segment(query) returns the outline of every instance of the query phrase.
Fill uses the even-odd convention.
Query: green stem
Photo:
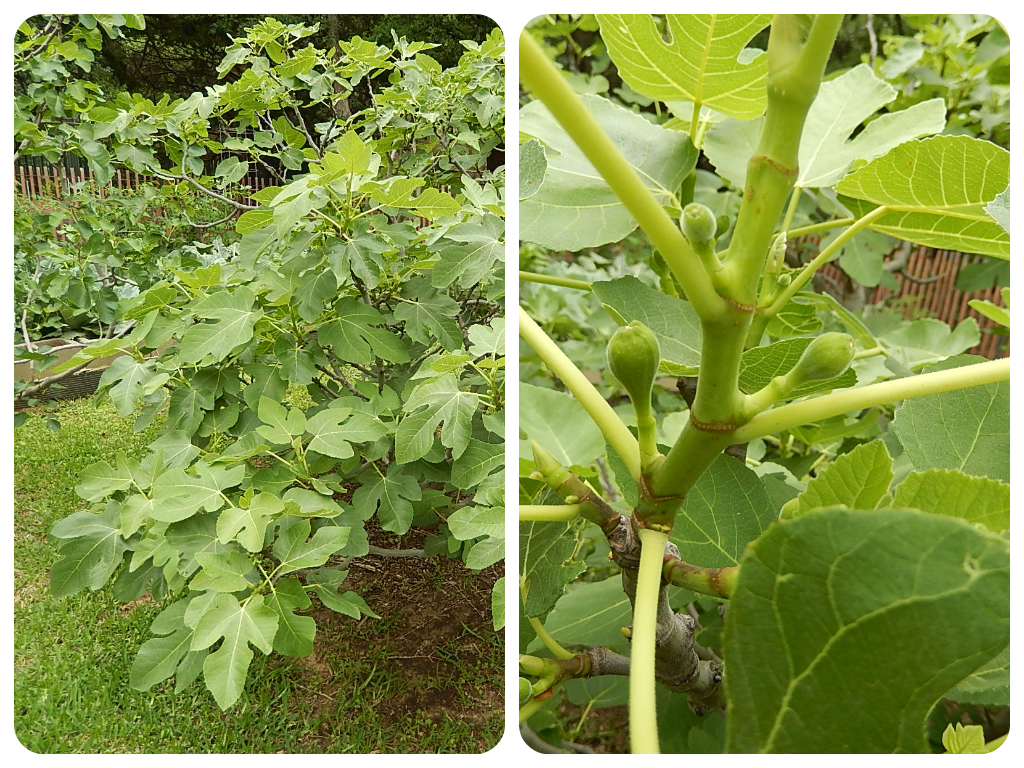
[[[772,379],[761,389],[747,396],[745,406],[745,422],[749,420],[784,398],[794,389],[794,385],[790,380],[788,374],[783,374]]]
[[[629,707],[631,753],[636,754],[659,754],[657,722],[655,667],[657,613],[665,546],[668,540],[668,533],[642,528],[638,531],[641,542],[641,553],[634,607],[630,660]]]
[[[546,275],[520,270],[518,274],[521,281],[533,282],[587,291],[592,290],[592,284],[584,281],[567,278]]]
[[[697,392],[691,414],[702,423],[717,424],[735,424],[743,405],[743,395],[738,386],[739,372],[752,312],[747,308],[730,305],[724,317],[714,322],[708,321],[702,322],[702,346],[704,350],[713,350],[713,354],[702,354],[700,363]]]
[[[866,359],[867,358],[879,355],[884,355],[888,357],[888,354],[884,348],[880,346],[876,346],[871,348],[858,351],[854,355],[854,360]]]
[[[844,226],[848,226],[856,222],[856,218],[852,217],[837,219],[823,222],[787,231],[789,239],[793,239],[823,231]]]
[[[599,526],[607,534],[619,525],[621,518],[594,489],[559,463],[557,459],[537,443],[533,442],[532,449],[539,479],[543,479],[548,486],[570,504],[578,505],[580,515]]]
[[[786,232],[791,224],[796,212],[803,189],[795,184],[791,192],[790,202],[785,215],[781,229],[782,232]]]
[[[695,191],[696,175],[696,168],[685,177],[680,188],[678,197],[680,208],[684,208],[688,204],[693,201]]]
[[[637,412],[638,432],[638,439],[640,450],[641,471],[647,471],[656,459],[661,455],[658,449],[657,438],[657,420],[650,414],[642,416]]]
[[[723,304],[705,271],[692,269],[696,259],[676,222],[672,219],[594,118],[557,68],[547,58],[531,35],[524,31],[520,38],[520,79],[524,86],[543,103],[592,164],[617,197],[635,218],[672,270],[698,315],[702,317],[713,317],[720,312]]]
[[[531,717],[549,701],[551,700],[551,696],[540,699],[536,698],[532,699],[521,707],[519,711],[519,723],[521,724],[525,722]],[[555,685],[551,689],[553,693],[557,691],[559,686]]]
[[[1003,359],[903,378],[835,392],[808,400],[793,403],[763,412],[735,431],[731,436],[731,442],[742,443],[799,426],[853,411],[902,400],[1003,381],[1010,379],[1010,358]]]
[[[774,316],[813,276],[818,269],[830,260],[837,251],[859,232],[868,227],[876,220],[891,210],[885,206],[880,206],[859,219],[830,243],[810,262],[803,269],[781,293],[771,306],[764,310],[764,314],[769,317]]]
[[[313,214],[323,219],[332,224],[336,231],[341,232],[347,229],[319,209],[313,209]]]
[[[640,452],[637,440],[607,402],[584,375],[520,306],[519,313],[519,333],[586,410],[607,440],[618,453],[635,479],[640,477]]]
[[[682,503],[683,499],[703,472],[707,469],[718,455],[732,442],[738,442],[731,437],[729,431],[718,431],[702,429],[694,426],[692,420],[685,425],[678,439],[663,461],[657,465],[648,483],[648,487],[652,496],[662,499],[673,498],[677,500],[676,509]],[[667,521],[659,517],[653,519],[652,523],[671,525],[671,518]],[[669,511],[664,509],[662,515]]]
[[[791,15],[774,16],[768,48],[768,104],[757,150],[748,163],[744,193],[728,255],[714,283],[728,303],[727,310],[712,318],[702,317],[703,348],[715,350],[713,355],[702,355],[696,397],[691,410],[691,425],[711,434],[722,443],[728,442],[726,435],[743,422],[745,397],[738,387],[739,360],[746,345],[757,300],[760,279],[770,253],[776,225],[798,174],[798,150],[806,115],[816,95],[842,17],[817,15],[805,42],[801,42],[799,21]],[[659,467],[652,487],[678,469],[689,477],[688,466],[706,467],[721,448],[708,452],[695,445],[697,455],[681,454],[679,442],[672,452],[676,454]],[[693,483],[670,480],[666,484],[689,488]],[[651,487],[654,496],[666,495]]]
[[[565,659],[573,658],[574,655],[563,648],[547,631],[538,618],[529,618],[529,621],[537,636],[544,644],[547,648],[556,658]]]
[[[519,522],[538,521],[565,521],[574,519],[581,514],[581,504],[568,504],[566,505],[519,505]]]
[[[729,598],[734,591],[739,572],[739,566],[734,566],[715,568],[708,568],[690,565],[678,558],[666,556],[663,567],[663,576],[668,583],[700,593],[722,598]]]
[[[260,562],[258,557],[253,557],[252,560],[263,575],[265,584],[270,586],[271,590],[274,591],[273,582],[274,584],[273,576],[277,574],[281,567],[280,565],[269,575]]]
[[[743,201],[738,216],[723,280],[729,285],[728,297],[739,304],[752,306],[755,302],[758,281],[780,214],[798,175],[798,154],[800,139],[808,111],[817,93],[829,55],[842,19],[841,15],[819,15],[814,20],[805,43],[800,42],[799,22],[794,16],[782,14],[774,16],[768,47],[768,104],[757,150],[749,162]]]

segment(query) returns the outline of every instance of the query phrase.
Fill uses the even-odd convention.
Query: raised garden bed
[[[79,372],[66,377],[45,392],[44,398],[59,400],[80,398],[92,395],[96,390],[103,372],[117,356],[113,355],[92,360]],[[57,361],[40,370],[36,361],[14,358],[14,381],[33,382],[47,375],[47,370],[68,360],[82,349],[92,344],[96,340],[84,340],[80,342],[69,342],[60,339],[52,340],[34,341],[33,346],[37,349],[41,347],[49,347],[49,353],[57,357]],[[27,403],[16,398],[13,405],[16,411],[29,407]],[[27,344],[16,344],[14,350],[25,349]]]

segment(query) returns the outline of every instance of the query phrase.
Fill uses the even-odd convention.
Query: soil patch
[[[480,753],[493,748],[496,738],[485,734],[500,734],[504,717],[504,632],[494,633],[491,616],[491,589],[503,572],[503,563],[480,572],[468,571],[462,562],[438,555],[427,559],[368,555],[353,562],[341,590],[357,592],[381,618],[365,617],[357,622],[315,602],[306,613],[316,620],[318,628],[313,655],[296,661],[300,682],[292,703],[308,709],[314,719],[333,717],[348,701],[357,706],[372,705],[374,719],[382,730],[413,722],[438,725],[448,720],[471,725],[479,734]],[[421,549],[430,531],[416,529],[401,537],[386,532],[371,521],[366,524],[370,544],[384,549]],[[324,722],[311,737],[323,751],[331,750],[331,723]],[[338,674],[337,657],[346,659],[345,667],[364,670],[361,680]]]

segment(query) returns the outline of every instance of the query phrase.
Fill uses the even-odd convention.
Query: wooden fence
[[[20,162],[14,168],[16,191],[28,198],[53,198],[62,199],[73,184],[85,182],[91,185],[95,184],[93,172],[87,167],[77,167],[55,166],[48,164],[33,164],[29,162]],[[165,183],[158,177],[142,175],[125,169],[115,170],[108,186],[125,190],[134,190],[151,183]],[[251,171],[236,184],[240,187],[248,187],[251,193],[278,183],[275,179]],[[243,196],[240,201],[250,203],[248,196]]]
[[[894,298],[899,300],[898,307],[906,318],[934,317],[952,325],[972,316],[977,322],[981,331],[981,342],[968,352],[992,359],[1009,356],[1009,335],[994,335],[990,330],[999,326],[977,312],[967,304],[971,299],[985,299],[999,306],[1005,306],[998,288],[969,292],[960,291],[955,288],[956,277],[963,266],[984,260],[979,256],[918,246],[911,250],[906,266],[894,274],[900,287],[896,291],[879,286],[867,293],[867,304],[893,303]],[[844,275],[836,264],[830,262],[820,272],[835,281],[840,281]]]

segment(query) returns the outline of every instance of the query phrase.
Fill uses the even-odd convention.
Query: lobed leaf
[[[374,308],[353,297],[344,297],[336,305],[338,319],[324,325],[318,330],[318,338],[322,345],[330,346],[335,356],[342,361],[365,365],[371,363],[378,357],[393,362],[407,362],[408,354],[398,337],[383,328],[374,327],[384,323],[384,317]]]
[[[102,512],[89,518],[80,513],[73,517],[73,522],[66,519],[55,524],[61,534],[71,534],[75,529],[82,533],[60,546],[60,558],[52,567],[50,577],[50,591],[56,597],[63,597],[74,594],[86,588],[96,591],[102,587],[121,563],[123,554],[129,547],[120,534],[120,505],[108,504]]]
[[[302,569],[323,565],[327,559],[344,547],[348,540],[350,528],[338,526],[325,526],[320,528],[310,537],[310,522],[306,519],[291,517],[282,519],[277,539],[271,551],[280,563],[278,572],[283,574]]]
[[[771,21],[769,14],[668,14],[664,16],[665,34],[658,28],[653,17],[639,14],[598,14],[601,34],[621,77],[636,91],[652,99],[663,101],[687,101],[708,106],[723,114],[739,119],[749,119],[762,114],[767,106],[766,86],[768,71],[767,57],[760,51],[745,48],[746,44]]]
[[[264,315],[261,310],[252,308],[256,298],[249,288],[241,286],[232,290],[216,292],[197,302],[193,308],[197,318],[218,321],[211,323],[201,323],[191,326],[184,334],[178,351],[179,359],[185,363],[199,363],[208,357],[216,362],[224,359],[237,348],[251,340],[255,323]]]
[[[776,512],[759,477],[742,463],[734,458],[722,455],[717,458],[694,485],[676,516],[670,539],[679,548],[680,556],[684,561],[708,567],[732,566],[738,563],[747,544],[758,537],[776,518]]]
[[[600,430],[579,402],[568,394],[524,383],[519,386],[520,407],[519,426],[528,441],[535,441],[548,451],[565,466],[587,466],[605,453],[605,442]],[[528,442],[524,442],[525,457],[532,457]]]
[[[893,478],[892,461],[883,441],[872,441],[859,445],[847,453],[840,455],[808,482],[806,489],[782,508],[781,519],[788,519],[798,517],[818,508],[841,506],[857,509],[874,510],[885,498]]]
[[[236,539],[249,552],[260,552],[263,548],[267,527],[283,513],[285,506],[284,501],[269,493],[257,493],[249,501],[246,507],[231,505],[220,513],[217,520],[217,534],[220,542],[226,544]]]
[[[966,136],[938,136],[903,143],[863,167],[848,174],[836,186],[836,191],[852,199],[847,206],[859,217],[877,205],[898,209],[876,220],[870,228],[891,236],[932,247],[1009,258],[1009,233],[993,220],[985,208],[1009,185],[1009,153],[995,144]]]
[[[731,599],[724,646],[729,665],[725,682],[730,711],[726,747],[729,752],[926,752],[925,720],[934,705],[952,686],[1003,650],[1009,639],[1009,542],[960,520],[909,510],[850,510],[829,507],[771,527],[752,546],[741,565],[737,588]],[[972,621],[949,621],[956,616],[970,616]]]
[[[278,615],[278,626],[273,642],[273,651],[290,656],[309,656],[313,651],[313,644],[316,632],[316,621],[308,616],[296,616],[294,611],[308,609],[312,604],[297,578],[285,578],[278,581],[272,593],[266,596],[266,605]]]
[[[928,470],[921,472],[910,472],[897,488],[892,503],[894,507],[909,507],[936,514],[957,517],[982,526],[993,533],[999,533],[1010,530],[1010,485],[990,478],[970,476],[956,470]]]
[[[903,446],[915,469],[922,471],[933,469],[947,469],[1006,482],[1010,481],[1009,443],[1010,423],[1010,382],[1004,381],[905,400],[896,409],[891,429]],[[925,370],[944,370],[969,365],[982,359],[973,356],[961,355],[931,366]]]
[[[436,432],[439,436],[442,444],[451,449],[452,459],[458,459],[469,445],[473,418],[480,405],[480,397],[478,393],[461,389],[459,379],[453,374],[442,374],[417,386],[402,406],[407,415],[399,423],[395,436],[396,459],[400,464],[409,463],[425,456],[433,443]]]
[[[203,665],[205,681],[221,709],[227,709],[235,703],[241,694],[253,655],[249,645],[254,645],[266,654],[271,652],[279,620],[278,615],[264,603],[264,595],[255,595],[241,603],[231,594],[220,594],[202,616],[195,628],[191,650],[202,650],[208,648],[217,640],[224,639],[219,648],[207,656]]]
[[[406,474],[400,466],[391,463],[384,475],[374,468],[367,471],[370,479],[357,489],[352,498],[353,506],[363,519],[367,519],[376,513],[383,529],[400,535],[409,530],[414,516],[414,510],[411,502],[422,499],[422,492],[419,485],[413,477]]]
[[[543,617],[553,608],[565,589],[585,568],[584,564],[573,559],[576,550],[581,523],[577,520],[565,522],[532,522],[520,524],[520,588],[523,610],[527,618]]]
[[[478,485],[488,477],[491,473],[501,469],[504,465],[504,445],[488,443],[473,439],[470,443],[463,454],[452,465],[451,483],[457,488],[464,490],[469,490]]]
[[[340,459],[350,458],[354,454],[353,444],[372,442],[387,435],[389,430],[380,420],[366,413],[360,412],[353,413],[349,407],[329,407],[314,414],[306,424],[306,432],[313,436],[308,445],[309,450]]]
[[[134,690],[144,691],[173,675],[182,667],[183,661],[190,652],[193,635],[193,629],[184,624],[184,615],[190,599],[186,598],[175,602],[160,613],[149,628],[153,634],[165,636],[148,639],[139,649],[130,671],[129,684]]]

